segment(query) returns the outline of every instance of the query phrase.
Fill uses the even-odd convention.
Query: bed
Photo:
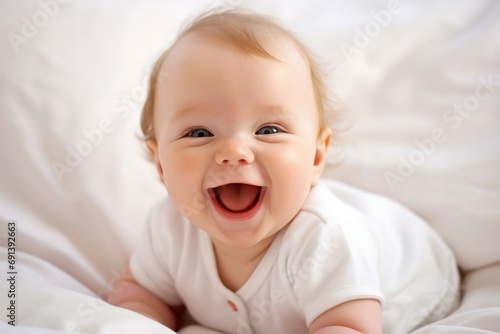
[[[416,333],[500,333],[500,3],[496,1],[318,1],[252,0],[158,1],[39,0],[0,3],[0,88],[0,271],[2,275],[0,286],[0,333],[172,333],[165,327],[134,313],[103,302],[137,242],[150,207],[165,193],[139,139],[139,117],[153,63],[187,21],[204,10],[221,10],[228,7],[246,7],[275,17],[307,44],[323,66],[344,118],[339,126],[347,129],[331,149],[324,177],[343,199],[363,210],[368,210],[370,192],[392,198],[425,219],[444,239],[453,250],[463,276],[460,307],[448,317],[419,329]]]

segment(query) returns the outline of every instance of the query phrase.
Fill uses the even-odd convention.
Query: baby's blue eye
[[[197,128],[190,131],[186,134],[186,137],[194,137],[199,138],[208,137],[212,137],[213,135],[211,132],[205,129],[201,128]]]
[[[278,133],[280,132],[280,129],[278,127],[274,126],[267,125],[260,128],[256,133],[256,135],[268,135]]]

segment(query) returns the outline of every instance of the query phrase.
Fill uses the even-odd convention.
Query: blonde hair
[[[277,60],[265,49],[264,37],[268,32],[284,36],[293,42],[306,59],[309,66],[319,117],[319,134],[327,127],[326,114],[333,114],[332,104],[328,96],[326,86],[321,77],[318,66],[302,43],[288,31],[284,29],[269,18],[252,13],[233,10],[222,11],[205,13],[198,17],[181,32],[171,47],[163,53],[154,66],[149,83],[150,89],[142,111],[141,122],[141,128],[146,141],[155,139],[154,126],[154,113],[156,89],[160,74],[163,61],[182,38],[189,34],[195,33],[219,41],[244,53]]]

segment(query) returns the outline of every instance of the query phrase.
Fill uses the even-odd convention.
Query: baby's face
[[[318,139],[319,123],[309,71],[306,62],[290,42],[281,41],[271,51],[280,61],[244,54],[233,48],[189,34],[172,51],[163,64],[156,93],[155,116],[156,142],[150,142],[157,167],[171,199],[184,216],[211,236],[215,243],[221,243],[231,247],[250,247],[270,240],[273,235],[289,223],[303,205],[312,184],[316,182],[322,169],[328,139]]]

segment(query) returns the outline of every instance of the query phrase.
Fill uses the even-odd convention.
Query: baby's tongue
[[[256,199],[259,194],[260,188],[261,187],[244,184],[228,184],[218,188],[218,196],[221,203],[227,209],[233,211],[242,211],[250,207]]]

